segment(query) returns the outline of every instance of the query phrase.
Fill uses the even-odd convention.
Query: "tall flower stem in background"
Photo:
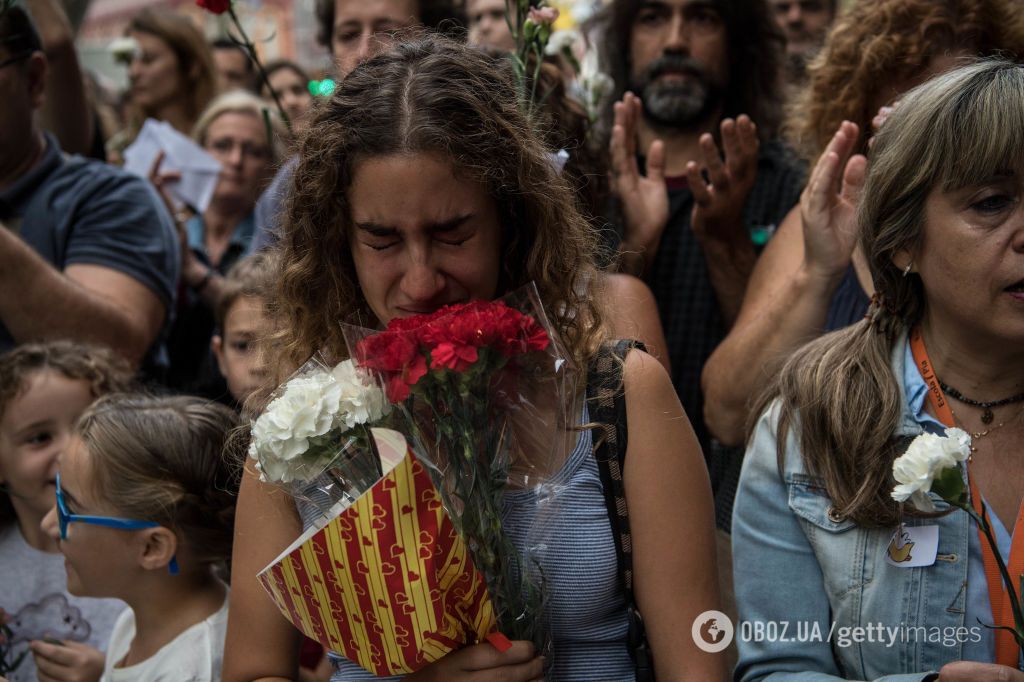
[[[241,38],[238,42],[247,51],[259,74],[262,83],[270,93],[289,132],[289,135],[293,133],[290,120],[277,93],[270,84],[268,76],[255,50],[255,47],[247,35],[233,7],[229,5],[228,12]]]
[[[516,83],[524,113],[531,118],[538,107],[542,106],[547,94],[537,102],[537,88],[546,48],[552,32],[552,26],[559,15],[557,8],[545,7],[530,7],[529,0],[515,0],[514,7],[515,19],[506,11],[506,19],[514,40],[516,48],[511,56]],[[528,76],[532,62],[532,73]]]
[[[237,44],[244,49],[255,66],[260,77],[261,82],[271,94],[281,117],[290,134],[293,132],[290,120],[277,93],[271,86],[265,70],[256,52],[255,47],[245,31],[235,11],[232,0],[195,0],[198,6],[216,15],[220,15],[227,12],[241,38],[233,38]],[[271,134],[268,126],[268,136]]]

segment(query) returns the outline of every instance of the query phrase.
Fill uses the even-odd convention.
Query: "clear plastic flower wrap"
[[[267,406],[253,424],[249,455],[254,459],[262,481],[277,484],[298,500],[315,506],[322,515],[337,514],[340,502],[352,503],[377,482],[383,474],[380,458],[370,433],[370,427],[385,425],[392,408],[373,375],[347,360],[332,366],[318,353],[303,365],[273,393]]]
[[[348,326],[344,330],[351,356],[359,368],[377,373],[393,406],[392,427],[404,433],[415,455],[427,468],[455,527],[468,546],[475,565],[483,577],[492,600],[500,632],[508,638],[533,641],[539,651],[551,655],[542,559],[548,542],[550,522],[557,512],[558,490],[554,475],[561,470],[580,435],[579,376],[547,319],[533,284],[496,301],[476,301],[443,307],[434,313],[393,320],[383,332]],[[529,516],[527,536],[516,543],[505,530],[504,519],[512,510],[506,492],[531,491],[527,496],[515,495],[516,503],[533,506],[517,513]]]

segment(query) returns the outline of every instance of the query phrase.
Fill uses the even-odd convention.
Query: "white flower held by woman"
[[[944,481],[955,476],[960,482],[962,492],[962,481],[959,465],[966,460],[970,454],[971,438],[966,432],[958,428],[946,428],[945,436],[929,433],[924,433],[915,438],[905,453],[893,462],[893,474],[897,484],[891,494],[892,498],[900,503],[910,499],[913,506],[922,511],[931,512],[936,508],[928,494],[932,489],[936,479]],[[943,477],[943,472],[952,468],[956,472]],[[947,491],[943,490],[940,494],[945,500]],[[955,489],[955,482],[951,480]]]
[[[329,371],[318,363],[312,371],[300,371],[283,386],[283,390],[268,406],[253,425],[249,456],[257,461],[261,480],[275,482],[305,481],[317,476],[336,459],[346,433],[355,427],[375,422],[388,413],[390,408],[383,391],[366,372],[356,367],[351,360],[346,360]]]

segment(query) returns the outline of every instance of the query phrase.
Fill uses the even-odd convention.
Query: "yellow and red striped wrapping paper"
[[[413,672],[453,650],[481,641],[496,628],[495,614],[482,577],[475,569],[466,546],[443,509],[440,497],[429,476],[396,431],[373,430],[384,462],[400,460],[381,480],[323,528],[306,533],[257,576],[279,609],[301,632],[376,675],[398,675]]]

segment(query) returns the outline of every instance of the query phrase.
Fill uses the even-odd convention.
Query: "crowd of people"
[[[556,518],[542,568],[553,647],[483,642],[452,651],[404,680],[734,680],[1024,681],[1023,633],[1008,604],[1024,587],[1024,262],[1024,18],[1013,0],[607,0],[541,59],[521,52],[527,21],[550,32],[554,14],[525,0],[316,0],[316,41],[331,55],[333,92],[309,88],[312,71],[290,60],[259,64],[237,35],[210,39],[190,17],[153,6],[139,11],[124,27],[128,90],[112,105],[82,68],[60,0],[24,0],[0,10],[0,510],[0,680],[383,680],[301,634],[270,599],[256,575],[316,521],[315,512],[263,479],[248,453],[248,429],[274,390],[313,355],[339,361],[348,355],[342,323],[374,327],[451,304],[496,299],[532,283],[578,381],[572,398],[592,395],[594,367],[614,367],[618,478],[609,481],[593,401],[580,400],[566,455],[553,472],[573,513]],[[922,433],[941,437],[955,426],[970,438],[962,481],[986,527],[933,495],[930,513],[893,499],[894,463]],[[121,167],[150,119],[187,136],[221,168],[203,209],[183,204],[174,191],[187,169],[170,168],[162,151],[144,175]],[[509,528],[530,524],[533,501],[516,490],[504,500]],[[1010,569],[995,574],[989,533]]]

